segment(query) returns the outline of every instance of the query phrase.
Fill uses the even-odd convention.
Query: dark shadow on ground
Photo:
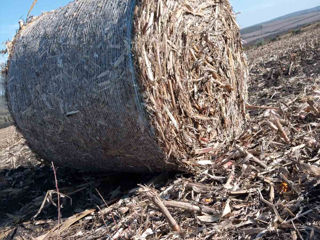
[[[46,222],[49,220],[57,221],[57,207],[53,205],[57,203],[57,198],[54,175],[52,167],[41,165],[27,168],[22,166],[15,169],[5,169],[0,171],[0,217],[0,228],[12,226],[17,226],[22,227],[21,223],[30,222],[34,226],[41,225],[41,221]],[[88,173],[73,169],[58,167],[56,169],[59,188],[61,195],[61,215],[63,219],[67,218],[79,212],[93,208],[102,208],[122,198],[131,195],[130,191],[140,184],[147,184],[151,181],[166,185],[167,180],[174,178],[175,173],[151,174],[109,173]],[[42,203],[46,197],[45,205],[36,218],[33,218],[37,213]]]

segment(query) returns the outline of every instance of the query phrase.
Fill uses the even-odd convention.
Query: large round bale
[[[208,160],[240,134],[243,129],[246,116],[245,109],[247,94],[246,84],[248,76],[246,61],[243,52],[238,28],[228,0],[77,0],[60,9],[43,14],[39,18],[34,18],[21,28],[12,43],[8,65],[7,95],[9,107],[17,126],[24,135],[32,149],[43,158],[56,164],[89,170],[110,171],[129,171],[134,172],[185,169],[192,166],[200,160]]]

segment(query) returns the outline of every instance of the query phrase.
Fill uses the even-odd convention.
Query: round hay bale
[[[198,160],[209,159],[241,133],[246,118],[245,107],[247,96],[246,84],[248,77],[248,70],[243,52],[238,28],[228,0],[167,0],[112,0],[77,0],[64,7],[33,19],[21,28],[13,41],[8,64],[7,95],[10,110],[18,127],[27,140],[31,148],[43,158],[61,165],[89,170],[108,171],[129,171],[133,172],[170,170],[191,168]]]

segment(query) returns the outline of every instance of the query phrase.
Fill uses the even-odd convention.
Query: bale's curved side
[[[214,154],[241,132],[245,118],[246,82],[248,75],[240,41],[239,30],[236,24],[228,1],[213,1],[177,0],[138,1],[132,0],[78,0],[58,10],[44,14],[25,26],[16,36],[10,58],[7,87],[7,93],[10,110],[20,131],[24,134],[30,145],[41,157],[57,164],[90,170],[139,171],[158,171],[184,168],[190,165],[190,160],[207,158]]]
[[[216,154],[242,132],[246,116],[245,109],[245,103],[247,99],[247,89],[248,69],[242,47],[238,26],[228,1],[217,1],[179,0],[155,1],[141,0],[136,10],[135,21],[134,50],[140,75],[137,79],[141,82],[145,104],[152,123],[156,130],[158,142],[164,151],[167,159],[177,160],[187,165],[192,165],[195,159],[207,159]]]

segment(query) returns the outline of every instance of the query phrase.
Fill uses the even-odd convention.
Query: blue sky
[[[236,16],[241,28],[252,25],[289,13],[300,10],[306,9],[320,5],[320,0],[230,0],[234,8],[235,12],[241,12]],[[0,17],[0,47],[2,50],[5,46],[3,43],[13,37],[18,27],[18,19],[25,19],[29,9],[32,4],[33,0],[1,0]],[[60,6],[67,4],[71,0],[38,0],[38,1],[31,14],[32,15],[38,15],[42,12],[52,10]],[[0,55],[0,63],[5,62],[6,56]]]
[[[1,0],[0,15],[0,49],[4,49],[5,45],[4,42],[8,40],[13,38],[19,25],[18,24],[19,19],[26,19],[27,14],[34,0]],[[52,10],[67,4],[71,0],[38,0],[38,1],[30,14],[36,16],[41,14],[43,12]],[[7,56],[0,55],[0,63],[4,62]]]
[[[234,12],[241,12],[237,16],[237,20],[241,27],[245,27],[249,26],[269,20],[293,12],[310,8],[315,7],[320,5],[320,0],[230,0],[230,1],[234,8]]]

